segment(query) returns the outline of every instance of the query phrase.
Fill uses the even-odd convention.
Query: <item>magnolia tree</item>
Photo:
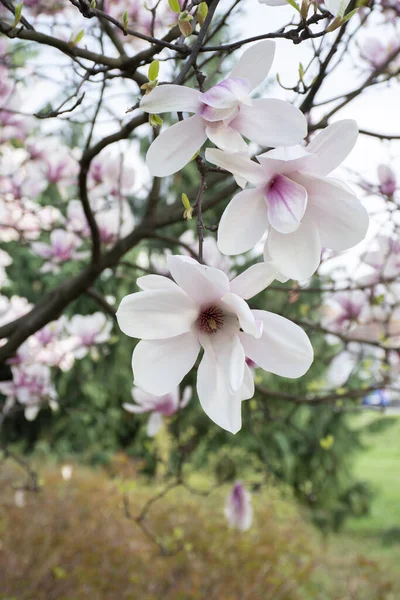
[[[396,2],[361,2],[273,0],[196,1],[162,0],[149,5],[132,0],[30,0],[20,4],[0,0],[0,254],[1,420],[4,430],[21,410],[29,422],[48,406],[55,410],[69,400],[59,386],[63,373],[75,373],[80,362],[104,364],[109,379],[122,372],[125,386],[132,387],[129,353],[132,349],[133,387],[120,404],[120,412],[153,437],[168,427],[177,443],[173,485],[185,485],[183,464],[209,426],[230,436],[252,431],[252,450],[268,468],[268,452],[263,452],[263,430],[279,434],[283,423],[293,425],[294,415],[306,405],[308,417],[294,427],[306,430],[321,406],[328,406],[332,416],[358,405],[370,394],[371,403],[396,400],[400,340],[397,278],[400,270],[399,217],[393,157],[400,131],[378,131],[377,102],[390,104],[400,71]],[[230,525],[245,531],[251,524],[251,499],[242,482],[236,482],[226,501],[225,513]],[[335,442],[329,427],[324,425],[305,452],[311,470],[314,453],[327,451]],[[309,471],[292,484],[313,502]],[[107,359],[118,347],[123,349],[111,370]],[[202,410],[201,426],[190,418]]]

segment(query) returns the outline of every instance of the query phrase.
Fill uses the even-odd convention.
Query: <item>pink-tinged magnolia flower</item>
[[[110,206],[106,206],[102,201],[98,200],[91,203],[98,227],[101,241],[103,244],[108,245],[113,243],[131,232],[134,227],[134,217],[129,205],[125,200],[119,200],[115,199]],[[80,200],[73,200],[68,203],[67,214],[68,223],[67,227],[75,233],[83,237],[90,237],[91,233]]]
[[[117,312],[118,323],[122,331],[131,337],[142,338],[133,351],[132,362],[135,384],[150,394],[163,395],[176,387],[194,366],[200,350],[204,349],[197,376],[197,393],[203,409],[216,424],[235,434],[241,427],[241,401],[254,395],[254,384],[251,372],[245,361],[246,356],[266,371],[290,378],[298,378],[307,371],[313,361],[313,351],[309,339],[302,329],[283,317],[262,310],[251,310],[244,300],[253,296],[268,285],[274,277],[268,264],[263,263],[249,269],[231,281],[223,271],[200,264],[188,256],[169,256],[168,263],[173,280],[157,275],[148,275],[138,279],[137,284],[143,291],[126,296],[122,301]]]
[[[369,316],[369,304],[365,292],[358,290],[351,290],[336,293],[328,297],[327,301],[322,310],[323,316],[322,320],[323,326],[331,331],[344,333],[348,332],[350,328],[363,321]]]
[[[175,111],[192,112],[196,114],[176,124],[161,133],[151,145],[147,154],[147,164],[152,175],[161,177],[173,174],[185,166],[202,146],[208,138],[217,146],[228,151],[247,151],[247,146],[241,135],[263,146],[286,146],[298,143],[307,134],[307,124],[304,115],[293,105],[278,99],[250,99],[249,93],[265,80],[272,64],[275,50],[275,43],[267,40],[254,45],[244,52],[229,77],[213,87],[205,93],[187,87],[170,84],[159,86],[143,97],[140,105],[143,110],[149,113],[158,113]]]
[[[76,358],[80,359],[85,357],[93,346],[105,343],[109,341],[113,324],[102,312],[97,312],[91,315],[74,315],[66,326],[67,331],[72,337],[75,343],[74,352]]]
[[[243,532],[248,530],[251,527],[253,514],[252,505],[252,501],[250,492],[246,490],[243,484],[239,480],[233,486],[226,499],[224,513],[230,527]]]
[[[378,166],[378,177],[380,185],[380,192],[384,195],[392,196],[396,190],[397,184],[395,175],[393,171],[389,166],[382,164]]]
[[[179,386],[171,392],[161,396],[155,396],[144,391],[137,387],[133,387],[131,393],[132,397],[136,404],[124,403],[123,408],[127,411],[134,414],[151,413],[147,425],[147,435],[151,437],[156,435],[162,426],[164,417],[169,417],[175,414],[181,409],[187,406],[192,396],[192,388],[188,386],[184,389],[181,400]]]
[[[82,244],[81,240],[72,233],[61,229],[54,229],[50,235],[50,244],[42,242],[32,242],[31,247],[32,251],[39,256],[48,260],[41,268],[41,272],[59,272],[61,264],[67,261],[74,260],[78,260],[86,257],[88,253],[76,252],[77,248]]]
[[[379,235],[376,239],[377,250],[372,250],[363,255],[363,261],[373,269],[373,273],[362,278],[362,282],[369,283],[395,279],[400,274],[400,242],[395,238],[383,235]]]
[[[362,58],[369,62],[373,68],[380,68],[396,50],[399,49],[399,43],[398,39],[394,38],[384,41],[380,38],[371,36],[366,38],[362,46],[360,51]],[[399,54],[396,57],[389,66],[390,70],[397,70],[399,66]]]
[[[0,382],[0,393],[3,393],[10,401],[16,401],[24,406],[24,415],[27,420],[34,420],[36,417],[43,403],[54,403],[57,397],[55,389],[51,381],[51,376],[49,367],[41,364],[32,364],[28,365],[18,365],[12,367],[13,381]]]
[[[273,262],[282,274],[289,278],[304,280],[311,276],[318,267],[322,248],[326,247],[338,251],[346,250],[360,242],[366,234],[369,222],[367,212],[351,190],[339,181],[326,176],[339,165],[350,152],[356,142],[358,131],[356,121],[344,120],[329,126],[315,137],[307,147],[279,148],[260,155],[257,163],[240,153],[226,153],[216,149],[206,149],[206,159],[226,169],[236,176],[252,183],[256,188],[242,191],[231,200],[222,216],[218,231],[218,248],[225,254],[238,254],[252,249],[267,231],[268,235],[265,245],[265,260]]]

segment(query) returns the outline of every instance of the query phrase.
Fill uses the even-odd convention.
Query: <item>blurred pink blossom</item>
[[[147,426],[147,435],[151,437],[157,434],[162,426],[164,417],[169,417],[173,415],[181,409],[187,406],[192,396],[192,389],[189,385],[183,391],[181,399],[179,387],[175,389],[171,392],[162,396],[156,396],[143,391],[139,388],[133,387],[131,391],[132,398],[137,404],[124,403],[123,408],[129,412],[134,414],[151,413]]]
[[[249,491],[246,490],[242,482],[237,481],[228,494],[226,499],[224,513],[230,527],[243,532],[248,530],[251,527],[253,515],[251,495]]]

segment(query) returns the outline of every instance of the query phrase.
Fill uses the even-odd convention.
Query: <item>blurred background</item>
[[[242,406],[244,427],[235,437],[215,426],[201,410],[195,391],[195,371],[189,373],[167,405],[141,403],[132,391],[131,355],[136,341],[121,334],[115,322],[115,310],[124,295],[137,291],[136,278],[146,272],[165,274],[167,253],[192,253],[196,248],[195,224],[179,218],[151,240],[143,240],[101,275],[93,286],[67,307],[62,316],[30,336],[0,372],[0,599],[5,600],[155,599],[282,600],[397,600],[400,596],[400,391],[398,380],[400,339],[398,234],[399,222],[399,67],[392,49],[398,49],[398,2],[364,3],[345,29],[337,57],[315,102],[307,111],[311,135],[320,129],[327,112],[336,118],[356,118],[364,133],[338,175],[355,190],[372,217],[367,241],[343,255],[324,250],[320,269],[309,282],[275,282],[254,299],[254,305],[284,315],[308,330],[316,356],[310,371],[299,380],[280,379],[254,368],[256,395]],[[123,127],[132,116],[125,112],[139,99],[139,82],[127,74],[104,78],[101,69],[93,74],[65,52],[0,35],[0,67],[0,328],[24,314],[47,293],[83,269],[90,249],[90,234],[85,227],[76,189],[82,149]],[[89,198],[102,232],[103,249],[108,251],[141,220],[152,183],[142,160],[154,131],[148,127],[98,153],[89,168]],[[39,29],[66,43],[113,55],[122,48],[130,56],[143,48],[137,40],[111,34],[94,19],[88,21],[69,2],[29,1],[22,13]],[[322,60],[337,40],[338,30],[298,45],[279,38],[273,70],[263,92],[300,105],[312,88]],[[217,29],[215,44],[278,30],[294,21],[294,10],[291,6],[267,7],[252,0],[246,6],[222,1],[216,28],[228,10],[233,20],[228,29]],[[214,174],[205,198],[220,198],[206,214],[205,261],[233,276],[258,261],[262,247],[233,261],[217,252],[214,232],[235,184]],[[196,198],[199,174],[193,163],[161,185],[162,210],[181,206],[181,193]],[[229,54],[202,62],[210,86],[227,73],[234,60]],[[142,3],[129,2],[129,20],[149,34],[150,18],[140,22]],[[78,99],[85,95],[67,116],[47,118],[67,98]],[[177,18],[162,4],[155,27],[168,30]],[[126,6],[119,1],[101,5],[119,20]],[[161,63],[162,78],[168,80],[176,65],[170,56]],[[340,101],[358,87],[363,90],[342,107]],[[0,22],[9,17],[7,2],[1,2]],[[147,81],[147,62],[138,72]]]

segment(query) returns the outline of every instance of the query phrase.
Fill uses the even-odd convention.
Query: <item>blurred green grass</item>
[[[354,418],[353,428],[363,428],[365,448],[357,457],[354,470],[357,477],[369,483],[374,493],[370,512],[367,516],[355,519],[349,519],[342,535],[348,535],[351,540],[357,544],[367,547],[370,555],[398,567],[400,563],[400,416],[396,417],[388,416],[370,411]]]
[[[225,486],[208,496],[201,496],[180,488],[171,491],[150,509],[146,522],[159,542],[171,550],[171,556],[161,556],[156,544],[124,515],[123,495],[128,493],[131,513],[137,515],[147,500],[162,489],[164,484],[160,481],[150,484],[137,476],[134,465],[122,455],[108,471],[75,466],[70,482],[62,479],[59,466],[49,464],[39,465],[42,486],[40,492],[25,494],[25,507],[16,507],[13,487],[21,481],[21,472],[10,462],[3,463],[0,474],[0,600],[115,600],[119,599],[146,600],[259,600],[397,600],[400,596],[400,582],[395,570],[384,564],[379,554],[373,558],[367,545],[348,535],[325,538],[308,522],[307,516],[286,491],[271,485],[254,495],[254,523],[250,531],[243,534],[228,529],[223,514],[224,498],[230,486]],[[196,488],[208,487],[209,483],[197,475],[190,482]]]

